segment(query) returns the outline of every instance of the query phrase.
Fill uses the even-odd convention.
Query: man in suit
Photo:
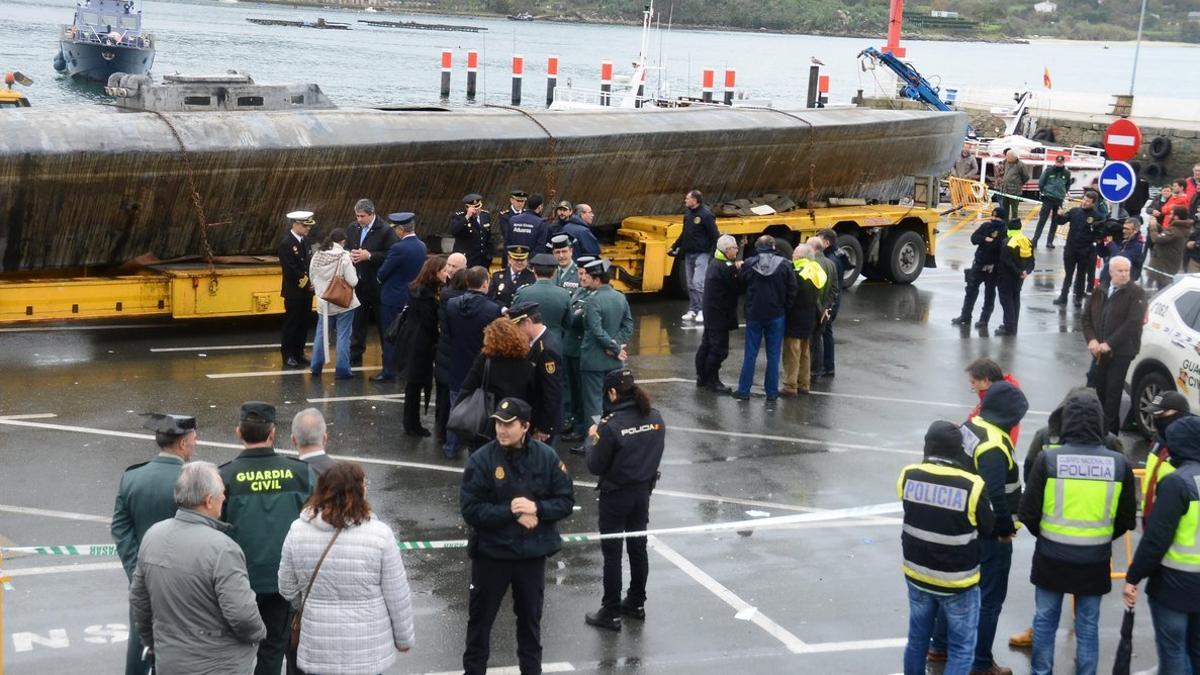
[[[399,212],[388,215],[398,240],[389,249],[387,256],[378,273],[378,280],[381,286],[380,323],[381,334],[387,329],[408,303],[409,295],[409,285],[418,275],[426,259],[427,247],[415,233],[415,214],[408,212]],[[373,382],[394,382],[395,344],[383,339],[383,369],[380,373],[369,378]]]
[[[480,266],[489,268],[493,257],[492,231],[489,212],[483,209],[481,195],[473,193],[463,197],[464,208],[451,216],[449,227],[451,236],[454,238],[453,251],[466,255],[468,267]]]
[[[286,214],[292,226],[281,240],[276,253],[282,270],[282,281],[281,294],[284,299],[284,319],[281,332],[281,355],[285,368],[299,368],[309,364],[304,355],[304,350],[313,302],[313,289],[308,277],[311,247],[308,236],[315,223],[312,211],[296,211]]]
[[[530,340],[529,360],[534,365],[536,377],[536,395],[530,403],[533,409],[532,432],[537,440],[553,445],[562,426],[563,412],[563,401],[562,396],[564,380],[562,348],[561,341],[544,325],[538,302],[521,302],[510,308],[509,317]]]
[[[301,411],[294,416],[291,431],[291,442],[298,454],[298,458],[310,466],[318,477],[322,475],[336,464],[335,460],[325,453],[328,440],[325,421],[320,411],[315,408],[308,408]]]
[[[354,205],[355,221],[347,229],[346,247],[349,251],[359,279],[355,292],[361,304],[354,313],[351,346],[351,366],[361,366],[366,346],[366,339],[370,318],[380,324],[380,287],[377,279],[378,271],[391,247],[398,240],[386,220],[376,215],[374,203],[367,199],[361,199]],[[381,349],[384,341],[382,334],[387,326],[381,325],[379,329]]]

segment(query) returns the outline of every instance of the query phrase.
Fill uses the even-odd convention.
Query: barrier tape
[[[891,515],[902,512],[902,506],[898,501],[879,504],[784,516],[668,528],[650,529],[636,532],[598,533],[577,533],[560,535],[564,544],[594,543],[606,540],[665,535],[708,533],[728,531],[748,531],[786,527],[791,525]],[[110,544],[96,545],[81,544],[71,545],[17,547],[0,547],[3,553],[20,553],[51,556],[117,556],[117,546]],[[429,550],[466,548],[469,542],[465,538],[444,540],[425,540],[397,541],[400,550]]]

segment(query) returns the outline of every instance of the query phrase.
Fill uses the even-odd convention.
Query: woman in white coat
[[[388,669],[395,662],[397,650],[407,652],[414,643],[413,608],[404,566],[392,529],[372,515],[365,493],[365,477],[360,465],[340,460],[320,477],[316,489],[298,520],[294,521],[284,542],[278,575],[279,593],[299,608],[311,578],[314,582],[303,607],[300,639],[295,662],[302,673],[313,675],[375,675]],[[314,578],[313,570],[332,539],[333,543]]]
[[[319,376],[325,363],[330,334],[330,322],[334,324],[337,351],[335,374],[336,379],[349,379],[353,377],[350,361],[350,344],[354,311],[360,304],[356,293],[352,293],[349,307],[342,307],[321,299],[334,278],[340,276],[352,287],[357,286],[358,276],[349,252],[344,249],[347,234],[343,228],[334,228],[310,261],[309,275],[317,300],[318,323],[311,360],[311,373]]]

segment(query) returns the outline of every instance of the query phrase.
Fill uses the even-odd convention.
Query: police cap
[[[411,212],[396,212],[388,215],[388,219],[391,221],[393,225],[408,225],[412,223],[417,215]]]
[[[142,427],[155,433],[173,436],[181,436],[196,430],[196,417],[171,414],[151,413],[145,413],[141,415],[147,418]]]
[[[600,258],[602,259],[594,259],[584,265],[584,267],[589,274],[594,274],[605,273],[609,271],[611,264],[609,260]]]
[[[557,261],[552,254],[542,252],[535,254],[530,261],[533,266],[538,267],[547,267],[552,268],[557,266]]]
[[[528,192],[521,190],[514,190],[509,194],[512,198],[518,201],[525,201],[528,197]]]
[[[535,302],[524,302],[513,306],[509,310],[507,315],[511,321],[515,324],[519,323],[523,320],[527,319],[532,314],[537,312],[539,308],[539,304]]]
[[[572,247],[572,245],[570,236],[566,234],[558,234],[550,238],[549,247],[552,250],[559,250]]]
[[[512,245],[507,247],[508,258],[516,260],[526,260],[529,256],[530,251],[529,247],[521,245]]]
[[[500,401],[491,417],[504,423],[510,423],[516,420],[527,422],[531,420],[531,408],[529,404],[521,399],[513,397],[508,397]]]
[[[247,401],[241,406],[240,420],[244,422],[248,422],[269,423],[274,424],[276,420],[276,411],[274,406],[266,402],[258,401]]]
[[[622,368],[609,371],[605,375],[603,385],[604,390],[615,389],[619,392],[627,391],[635,385],[635,379],[631,370],[627,368]]]
[[[1190,412],[1190,407],[1186,397],[1181,393],[1173,391],[1158,394],[1146,408],[1147,412],[1156,415],[1169,411],[1175,411],[1179,413],[1186,414]]]
[[[286,215],[287,219],[293,222],[298,222],[310,226],[315,224],[315,220],[313,219],[314,213],[310,211],[299,210],[291,212]]]
[[[478,194],[474,193],[466,194],[462,199],[463,203],[468,206],[482,206],[482,196]]]

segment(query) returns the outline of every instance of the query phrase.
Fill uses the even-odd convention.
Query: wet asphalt
[[[1025,286],[1019,336],[1002,339],[949,326],[962,301],[962,266],[970,262],[969,227],[953,233],[945,223],[936,261],[912,286],[860,283],[846,293],[835,328],[837,370],[807,397],[768,404],[761,395],[745,403],[695,388],[692,362],[702,331],[680,320],[686,303],[665,297],[633,297],[636,330],[630,361],[665,417],[669,430],[661,482],[651,504],[651,528],[696,525],[894,502],[896,473],[921,455],[923,432],[933,419],[962,421],[975,402],[962,370],[975,357],[990,356],[1017,375],[1030,401],[1018,455],[1068,388],[1083,381],[1088,362],[1076,310],[1053,307],[1062,259],[1039,247],[1036,274]],[[233,458],[238,405],[249,398],[271,401],[279,408],[281,449],[293,414],[313,404],[330,423],[330,454],[360,459],[368,473],[371,505],[405,540],[434,540],[464,536],[456,501],[461,462],[446,461],[432,441],[402,436],[400,386],[367,382],[379,360],[377,347],[366,354],[367,371],[352,381],[314,380],[303,371],[255,376],[280,370],[276,320],[228,320],[193,323],[157,321],[3,329],[0,343],[0,545],[110,544],[107,524],[122,469],[156,453],[136,414],[145,410],[195,414],[202,444],[196,457],[219,463]],[[549,562],[543,628],[545,670],[615,673],[894,673],[900,671],[908,608],[900,564],[897,518],[827,520],[784,529],[666,535],[653,544],[646,623],[629,621],[619,635],[584,625],[583,614],[599,606],[601,558],[596,544],[569,544]],[[9,673],[120,672],[127,619],[125,576],[114,558],[20,556],[3,560],[13,588],[4,591],[4,666]],[[417,646],[388,673],[452,672],[459,667],[466,620],[468,561],[461,549],[404,552],[416,607]],[[1034,599],[1028,579],[1033,539],[1020,535],[995,648],[997,662],[1028,673],[1028,653],[1007,647],[1006,636],[1030,625]],[[1120,588],[1115,583],[1101,615],[1101,671],[1110,669],[1121,618]],[[493,667],[515,665],[515,633],[509,610],[502,610],[493,635]],[[596,492],[578,485],[576,514],[560,525],[564,533],[596,530]],[[1134,645],[1134,673],[1155,664],[1150,617],[1143,604]],[[1058,638],[1058,669],[1069,672],[1075,643],[1065,617]],[[723,379],[733,383],[740,367],[742,336],[735,332]],[[590,481],[585,465],[559,448],[576,481]],[[1145,445],[1132,436],[1125,441],[1140,458]],[[1125,566],[1123,546],[1117,546],[1117,569]]]

